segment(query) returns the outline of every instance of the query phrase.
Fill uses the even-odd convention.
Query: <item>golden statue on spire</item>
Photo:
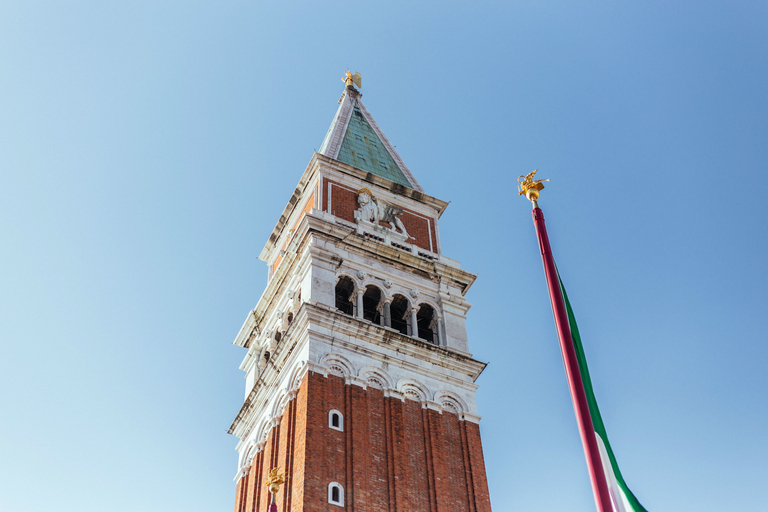
[[[361,76],[359,72],[352,74],[349,68],[346,73],[345,78],[342,79],[345,83],[347,87],[357,86],[357,88],[362,88],[361,81]]]
[[[544,188],[543,182],[551,181],[549,179],[541,180],[535,180],[533,179],[537,171],[537,169],[527,175],[523,176],[519,176],[518,180],[519,186],[519,195],[524,195],[533,203],[534,207],[537,207],[537,200],[539,196],[539,191]]]

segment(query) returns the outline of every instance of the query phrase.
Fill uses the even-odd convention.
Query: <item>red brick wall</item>
[[[325,193],[323,197],[323,209],[340,218],[355,223],[354,212],[358,207],[356,196],[356,191],[329,180],[325,180]],[[437,252],[437,247],[434,217],[430,219],[404,208],[404,212],[400,217],[408,233],[412,237],[408,242],[425,249]],[[385,227],[390,227],[388,223],[379,223]],[[330,207],[328,199],[330,195]]]
[[[250,473],[237,483],[235,512],[266,512],[269,502],[265,484],[269,469],[279,464],[288,477],[277,497],[278,510],[282,512],[341,512],[341,508],[327,504],[327,485],[334,480],[344,487],[346,512],[451,512],[456,511],[491,512],[478,424],[459,420],[455,414],[424,409],[416,401],[385,398],[381,390],[344,384],[343,378],[309,372],[305,377],[295,398],[288,403],[279,425],[271,430],[264,448],[254,459]],[[328,412],[335,408],[344,414],[344,432],[328,428]]]
[[[241,512],[243,509],[243,503],[242,493],[243,487],[247,481],[247,477],[242,477],[237,483],[236,490],[235,505],[234,512]]]

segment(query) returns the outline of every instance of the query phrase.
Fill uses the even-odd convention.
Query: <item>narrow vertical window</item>
[[[328,501],[330,504],[342,507],[344,506],[344,492],[343,488],[339,483],[335,482],[331,482],[328,487]]]
[[[344,431],[343,419],[343,415],[337,410],[330,410],[329,413],[329,428],[340,431]]]
[[[366,289],[363,298],[363,303],[364,307],[363,318],[376,324],[380,324],[380,314],[378,308],[381,301],[382,292],[376,286],[370,285],[366,287]]]
[[[418,337],[431,343],[437,344],[437,336],[434,328],[435,326],[435,310],[429,305],[423,303],[419,305],[419,310],[417,314],[418,331]]]
[[[405,335],[409,335],[409,316],[408,311],[410,307],[407,299],[403,295],[397,294],[394,296],[390,306],[391,327],[399,331]]]

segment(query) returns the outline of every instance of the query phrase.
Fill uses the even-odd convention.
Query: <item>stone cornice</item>
[[[463,295],[467,292],[476,279],[477,275],[454,266],[437,261],[429,260],[381,243],[357,235],[354,230],[341,224],[333,222],[326,217],[333,217],[318,211],[316,216],[314,211],[305,217],[309,225],[309,229],[316,232],[320,236],[329,236],[341,240],[350,248],[358,249],[364,253],[373,254],[384,260],[386,264],[400,265],[409,270],[416,270],[428,274],[450,279],[458,283]]]
[[[420,339],[404,335],[393,329],[381,326],[368,321],[346,315],[333,308],[320,304],[306,304],[306,311],[309,318],[311,336],[318,338],[326,338],[327,342],[344,346],[349,349],[364,353],[373,360],[396,364],[415,372],[424,374],[439,380],[453,381],[455,385],[466,386],[469,382],[459,379],[447,377],[443,374],[433,373],[410,364],[404,359],[409,357],[437,364],[438,366],[465,375],[474,383],[488,364],[474,359],[469,355],[455,351],[449,348],[440,347]],[[395,360],[368,347],[385,346],[403,356],[403,358]],[[333,333],[333,337],[328,337],[317,329],[323,328]],[[355,341],[349,342],[344,340],[345,337]],[[477,387],[472,383],[472,388]]]
[[[248,315],[238,334],[233,342],[234,345],[245,347],[249,345],[249,340],[255,328],[258,321],[254,310],[251,310]],[[258,328],[256,333],[258,336]]]
[[[256,383],[242,405],[227,432],[242,438],[248,433],[243,433],[243,428],[248,422],[244,420],[259,408],[260,404],[265,404],[267,396],[274,391],[280,380],[280,373],[299,344],[306,342],[307,334],[308,318],[306,314],[306,303],[297,311],[294,321],[286,332],[282,341],[271,356],[264,371],[259,376]]]
[[[248,436],[256,420],[268,405],[268,398],[276,392],[285,376],[281,374],[286,367],[291,368],[302,363],[297,358],[304,344],[318,342],[336,346],[363,354],[371,360],[398,366],[413,374],[444,382],[453,386],[473,391],[478,387],[474,383],[487,365],[467,355],[445,348],[436,346],[422,340],[403,335],[395,330],[343,314],[334,308],[314,303],[303,303],[296,315],[294,321],[284,335],[283,341],[274,352],[264,370],[238,412],[227,432],[243,439]],[[433,370],[410,361],[423,361],[458,375],[467,375],[466,379]],[[310,360],[304,363],[307,369],[327,375],[327,369]],[[365,387],[365,383],[352,374],[347,383]],[[399,357],[394,358],[384,352],[395,352]],[[399,396],[396,390],[390,390],[390,396]],[[330,337],[326,332],[333,333]]]
[[[326,240],[335,240],[343,242],[348,250],[355,250],[365,255],[374,255],[395,267],[399,266],[409,271],[416,270],[430,276],[437,276],[439,280],[450,279],[465,294],[476,279],[477,275],[439,261],[431,261],[357,235],[352,228],[335,221],[335,217],[317,210],[311,210],[300,222],[286,250],[283,260],[272,277],[253,311],[249,313],[243,326],[235,339],[234,344],[247,348],[251,346],[253,330],[264,331],[262,321],[269,316],[275,300],[281,298],[281,293],[296,272],[297,266],[303,265],[308,257],[322,258],[325,251],[318,249],[312,241],[312,237],[319,237]],[[325,260],[330,262],[332,255],[326,254]]]
[[[312,182],[317,172],[316,158],[319,154],[315,153],[301,177],[290,199],[260,255],[259,259],[263,261],[270,261],[272,252],[276,249],[276,244],[279,240],[287,223],[301,199],[305,194],[307,188]]]
[[[235,339],[234,344],[249,349],[253,338],[250,334],[254,328],[259,332],[263,330],[262,321],[268,317],[275,304],[275,300],[279,300],[292,277],[296,274],[296,268],[304,263],[309,255],[305,248],[311,242],[307,236],[309,227],[306,222],[302,220],[286,249],[285,255],[281,264],[269,281],[256,306],[248,315],[253,317],[253,322],[246,321],[241,331]]]
[[[305,196],[308,186],[313,183],[317,174],[323,166],[329,169],[364,181],[368,183],[388,190],[393,193],[425,205],[436,212],[438,218],[443,214],[449,203],[433,197],[419,191],[399,184],[318,153],[314,154],[302,176],[281,216],[258,258],[267,262],[271,261],[290,219],[295,213],[296,208],[300,206],[301,199]]]
[[[439,218],[445,210],[449,203],[414,189],[399,184],[382,177],[376,175],[318,153],[313,156],[313,161],[321,162],[329,167],[333,170],[349,175],[385,189],[389,190],[397,195],[407,197],[421,203],[429,206],[436,211]]]

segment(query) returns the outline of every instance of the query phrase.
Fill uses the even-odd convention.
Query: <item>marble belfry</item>
[[[363,104],[352,76],[348,74],[340,105],[319,151],[314,154],[259,258],[268,264],[269,284],[233,342],[248,351],[240,367],[246,373],[245,401],[228,431],[239,438],[235,512],[267,511],[271,500],[266,482],[271,469],[279,466],[286,479],[274,498],[279,511],[430,512],[454,511],[491,512],[475,397],[476,380],[486,365],[470,355],[465,323],[469,306],[464,296],[477,277],[441,252],[438,220],[448,204],[425,193]]]

